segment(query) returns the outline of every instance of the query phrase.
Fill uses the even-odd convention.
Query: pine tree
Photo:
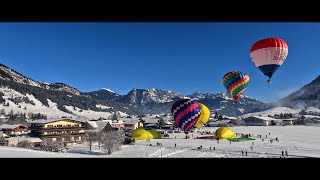
[[[219,115],[217,111],[215,113],[214,119],[218,119],[219,117]]]
[[[112,117],[112,120],[118,120],[118,118],[116,112],[115,112]]]
[[[9,114],[9,120],[14,120],[15,119],[13,110],[11,110]]]

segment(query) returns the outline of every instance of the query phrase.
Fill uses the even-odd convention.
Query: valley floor
[[[150,142],[144,141],[136,141],[135,145],[126,145],[122,146],[121,150],[114,152],[110,155],[104,154],[103,150],[99,148],[97,144],[94,144],[90,153],[88,144],[70,144],[66,153],[59,153],[39,151],[25,149],[13,147],[6,147],[0,146],[0,157],[51,157],[49,158],[64,157],[79,158],[83,157],[102,158],[115,157],[120,158],[124,157],[133,158],[182,158],[186,157],[199,158],[250,158],[280,158],[282,151],[287,151],[289,155],[285,158],[291,158],[320,157],[320,127],[308,126],[243,126],[239,127],[230,127],[237,133],[249,134],[254,134],[255,141],[240,142],[230,142],[227,140],[220,140],[219,143],[215,140],[207,139],[193,139],[202,136],[199,132],[190,133],[190,139],[185,139],[185,133],[179,133],[169,134],[170,138],[156,139],[150,140]],[[204,127],[198,130],[214,132],[218,127]],[[261,134],[265,142],[255,136]],[[242,151],[247,152],[247,156],[242,155]],[[202,145],[202,150],[196,148]],[[279,142],[274,140],[277,136]],[[162,146],[157,146],[157,143],[162,144]],[[273,143],[269,142],[273,138]],[[253,150],[251,148],[253,142]]]

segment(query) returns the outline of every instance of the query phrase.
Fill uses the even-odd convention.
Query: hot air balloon
[[[253,45],[250,51],[250,56],[256,67],[257,67],[262,71],[265,76],[269,77],[268,81],[267,81],[270,85],[271,83],[271,78],[278,68],[282,65],[286,58],[288,54],[288,47],[287,43],[283,40],[279,38],[267,38],[258,41]]]
[[[248,83],[250,79],[248,75],[247,74],[240,71],[233,71],[224,75],[223,79],[222,80],[224,86],[227,90],[229,94],[233,97],[236,103],[242,93],[244,92],[248,85]]]
[[[214,134],[216,139],[224,139],[235,138],[236,136],[236,135],[230,128],[226,127],[220,127],[220,128],[216,130]]]
[[[199,119],[195,125],[194,127],[196,128],[200,127],[208,122],[210,115],[210,111],[204,104],[200,103],[199,102],[201,109],[201,114]]]
[[[181,128],[185,133],[187,139],[187,135],[190,129],[193,128],[199,119],[201,114],[201,108],[198,102],[190,99],[180,99],[182,100],[178,100],[172,105],[171,112],[174,117],[175,122],[177,126]]]

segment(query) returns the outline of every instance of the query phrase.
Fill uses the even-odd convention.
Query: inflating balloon
[[[271,83],[271,78],[276,71],[283,63],[287,57],[288,53],[288,47],[287,43],[283,40],[279,38],[268,38],[260,40],[253,45],[250,51],[250,56],[256,67],[257,67],[262,71],[265,76],[269,77],[268,82],[270,85]]]
[[[216,139],[224,139],[235,138],[236,136],[236,135],[230,128],[226,127],[220,127],[220,128],[216,130],[214,135]]]
[[[246,89],[248,85],[250,79],[248,75],[247,74],[240,71],[233,71],[224,75],[222,82],[224,86],[227,90],[228,92],[234,99],[236,102],[240,97],[240,96]]]
[[[196,124],[200,117],[201,113],[201,108],[198,102],[194,101],[190,99],[182,99],[177,101],[172,105],[171,112],[174,117],[175,122],[177,126],[181,128],[185,133],[186,134],[188,134],[189,130],[194,127],[195,123]]]
[[[204,104],[200,103],[199,102],[201,110],[201,114],[199,119],[195,125],[194,127],[196,128],[200,127],[208,122],[210,115],[210,111]]]

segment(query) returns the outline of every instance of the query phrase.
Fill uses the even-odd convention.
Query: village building
[[[84,126],[85,122],[84,121],[68,118],[61,118],[59,119],[50,119],[46,120],[44,119],[29,121],[29,127],[30,131],[31,131],[29,135],[34,137],[38,137],[43,140],[55,141],[74,142],[81,142],[83,141],[84,133]]]

